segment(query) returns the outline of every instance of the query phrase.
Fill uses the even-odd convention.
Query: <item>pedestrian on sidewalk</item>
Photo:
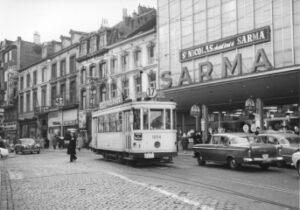
[[[72,162],[77,159],[76,154],[76,143],[77,139],[75,135],[75,133],[73,130],[71,133],[70,131],[70,136],[66,137],[69,138],[70,138],[68,148],[68,153],[70,156],[70,162]]]
[[[77,148],[79,152],[83,146],[84,142],[82,141],[84,141],[81,133],[78,134],[77,143]]]

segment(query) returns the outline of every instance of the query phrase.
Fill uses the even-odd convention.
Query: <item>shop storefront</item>
[[[299,1],[274,1],[266,3],[263,11],[259,9],[258,5],[262,6],[262,1],[256,0],[246,3],[238,0],[216,1],[197,1],[197,5],[187,1],[183,5],[179,0],[171,1],[163,0],[158,2],[158,41],[160,62],[159,63],[159,87],[167,99],[176,101],[178,105],[177,125],[179,130],[186,132],[190,129],[194,129],[198,123],[206,139],[208,132],[253,132],[257,129],[289,130],[293,131],[295,126],[299,126],[300,37],[298,30],[300,26],[295,20],[299,12],[296,8],[300,6]],[[201,114],[197,122],[189,113],[190,108],[196,104],[201,108]],[[253,102],[251,110],[248,106],[249,101]],[[171,21],[176,17],[179,21]]]
[[[8,140],[9,140],[10,143],[14,143],[12,142],[17,139],[17,122],[5,122],[4,124],[3,122],[4,138]]]

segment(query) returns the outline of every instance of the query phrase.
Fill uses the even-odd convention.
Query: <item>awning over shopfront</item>
[[[299,95],[300,67],[294,67],[289,69],[282,69],[270,71],[260,72],[253,74],[232,77],[230,78],[215,80],[203,83],[195,83],[195,84],[177,87],[161,90],[164,94],[166,99],[173,100],[177,103],[178,110],[189,110],[192,105],[197,104],[199,105],[204,104],[208,105],[211,111],[216,110],[239,108],[244,105],[245,101],[250,97],[262,99],[265,105],[299,103]]]

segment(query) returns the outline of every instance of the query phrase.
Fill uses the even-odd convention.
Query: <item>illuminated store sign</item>
[[[236,35],[220,40],[196,46],[190,48],[184,49],[180,51],[180,62],[183,62],[202,57],[215,54],[234,49],[244,47],[261,43],[268,42],[270,41],[270,28],[269,26],[257,29],[251,31]]]

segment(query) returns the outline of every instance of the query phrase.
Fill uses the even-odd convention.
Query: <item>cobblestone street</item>
[[[1,209],[28,210],[79,209],[77,210],[96,209],[159,209],[201,209],[205,210],[222,209],[277,209],[267,205],[261,207],[259,203],[254,204],[248,200],[222,194],[205,189],[191,187],[179,182],[174,184],[172,181],[164,180],[164,177],[158,178],[147,176],[147,169],[151,170],[164,171],[173,169],[167,166],[136,167],[132,167],[127,165],[122,165],[114,162],[104,161],[98,156],[89,151],[78,152],[78,161],[74,163],[69,163],[65,151],[44,151],[38,155],[16,155],[12,154],[9,158],[1,161]],[[176,159],[184,158],[182,155]]]

